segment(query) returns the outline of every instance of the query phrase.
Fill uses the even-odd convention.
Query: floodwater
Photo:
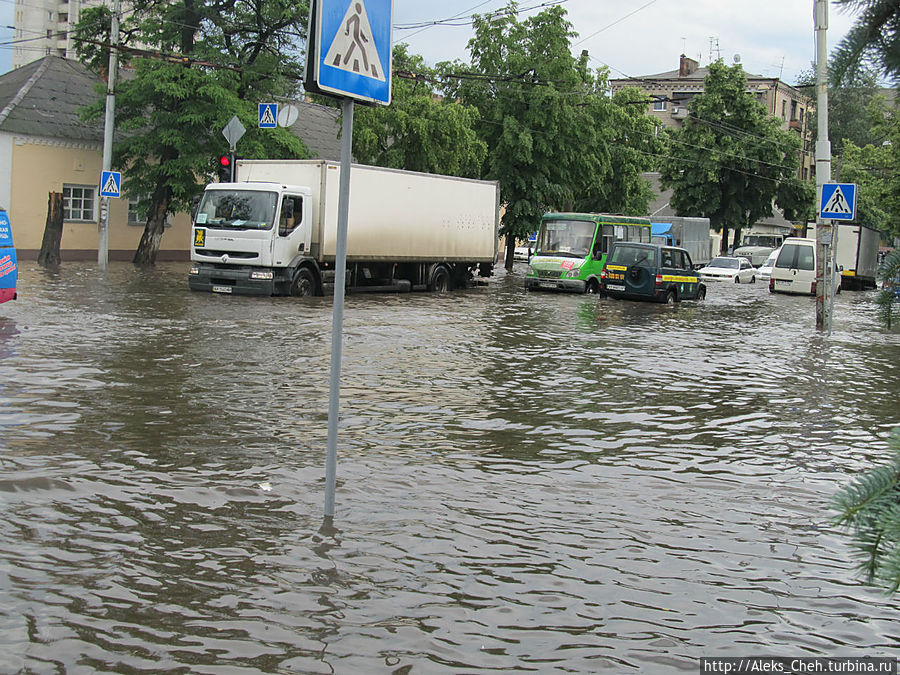
[[[878,327],[870,292],[838,295],[832,336],[816,333],[814,299],[772,295],[761,285],[712,285],[707,301],[667,306],[524,292],[521,269],[495,277],[488,287],[447,295],[347,296],[336,518],[323,520],[331,300],[227,297],[189,293],[183,263],[145,271],[114,262],[105,276],[88,263],[65,263],[55,274],[23,262],[17,300],[0,309],[0,673],[276,673],[697,672],[704,656],[894,656],[900,653],[900,602],[861,582],[847,535],[832,526],[832,496],[858,472],[887,459],[891,426],[900,423],[900,335]]]

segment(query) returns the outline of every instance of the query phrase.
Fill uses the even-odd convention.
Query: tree
[[[894,594],[900,587],[900,428],[894,430],[890,440],[892,455],[889,463],[866,471],[835,496],[834,505],[839,514],[835,523],[852,530],[854,538],[853,544],[861,558],[859,568],[869,582],[881,585]]]
[[[467,177],[479,177],[487,151],[486,143],[476,135],[473,126],[477,112],[473,107],[440,97],[436,93],[437,71],[426,66],[421,56],[409,54],[406,45],[400,44],[393,49],[393,72],[391,106],[360,107],[354,115],[353,152],[358,162],[415,171]]]
[[[517,18],[517,5],[512,1],[503,12],[474,18],[474,36],[468,44],[471,64],[453,63],[438,64],[446,76],[445,96],[478,109],[475,129],[490,150],[483,169],[483,178],[499,180],[501,200],[505,207],[502,228],[507,237],[506,266],[511,269],[516,239],[535,231],[544,212],[592,206],[592,210],[607,210],[613,196],[618,211],[645,214],[646,202],[640,203],[643,195],[638,188],[610,195],[613,168],[610,144],[617,136],[610,127],[618,119],[606,94],[606,71],[590,71],[586,52],[577,61],[570,52],[571,26],[562,7],[552,7],[522,21]],[[626,185],[635,171],[635,159],[645,166],[648,158],[622,153],[623,166],[615,167]]]
[[[797,178],[800,159],[800,140],[797,134],[781,129],[779,120],[767,114],[765,107],[747,92],[746,78],[740,65],[729,67],[719,61],[710,65],[703,92],[689,103],[690,114],[682,127],[668,134],[669,154],[662,162],[661,174],[662,184],[673,189],[671,204],[679,215],[701,215],[709,218],[711,226],[722,233],[722,252],[727,250],[728,230],[734,230],[733,245],[739,245],[741,229],[773,214],[773,202],[792,215],[806,214],[813,201],[813,185]]]
[[[828,90],[828,129],[832,152],[835,157],[842,155],[844,141],[848,140],[858,146],[862,146],[875,142],[875,136],[867,110],[871,102],[880,95],[878,75],[870,66],[863,64],[853,73],[848,75],[840,82],[832,82]],[[812,100],[816,99],[816,74],[814,70],[801,72],[796,86]],[[809,126],[816,140],[818,129],[814,120]]]
[[[866,61],[871,61],[880,72],[889,78],[896,80],[900,79],[900,4],[895,0],[835,0],[835,4],[851,11],[855,10],[860,12],[857,20],[832,53],[832,64],[830,76],[834,82],[840,83],[848,78],[852,79]]]
[[[250,131],[240,143],[242,156],[304,157],[309,155],[301,141],[283,129],[259,130],[256,124],[256,102],[291,94],[300,64],[289,53],[293,40],[304,34],[307,5],[286,0],[255,0],[250,3],[202,0],[139,0],[133,4],[134,13],[123,22],[126,54],[130,54],[131,76],[121,78],[116,93],[116,115],[118,134],[113,153],[113,166],[123,172],[123,192],[139,200],[139,211],[147,216],[147,224],[133,260],[137,264],[154,264],[168,214],[186,209],[205,181],[215,174],[215,158],[227,147],[220,130],[236,114]],[[80,56],[85,63],[103,73],[106,48],[92,36],[109,36],[109,11],[85,12],[75,34],[81,45]],[[102,99],[88,109],[86,115],[100,117],[105,106]],[[140,50],[130,50],[128,42],[144,45]]]

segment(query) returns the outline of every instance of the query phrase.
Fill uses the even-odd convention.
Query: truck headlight
[[[190,267],[189,271],[189,275],[197,275],[201,272],[200,271],[198,266],[195,265]]]
[[[529,276],[535,276],[535,272],[531,265],[527,265],[526,268],[526,274]]]
[[[580,275],[580,268],[570,269],[566,274],[566,278],[578,278]]]
[[[260,270],[258,271],[252,271],[250,275],[250,279],[255,280],[273,280],[273,272],[269,270],[265,271]]]

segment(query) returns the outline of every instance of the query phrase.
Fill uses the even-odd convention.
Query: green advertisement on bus
[[[600,274],[613,241],[651,242],[651,221],[647,218],[603,214],[551,212],[543,215],[535,244],[535,251],[529,262],[525,282],[526,290],[550,290],[580,293],[597,293],[600,289]]]

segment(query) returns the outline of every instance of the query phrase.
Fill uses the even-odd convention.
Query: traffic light
[[[233,182],[233,171],[234,159],[231,153],[228,154],[223,154],[218,157],[217,166],[218,178],[219,182]]]

